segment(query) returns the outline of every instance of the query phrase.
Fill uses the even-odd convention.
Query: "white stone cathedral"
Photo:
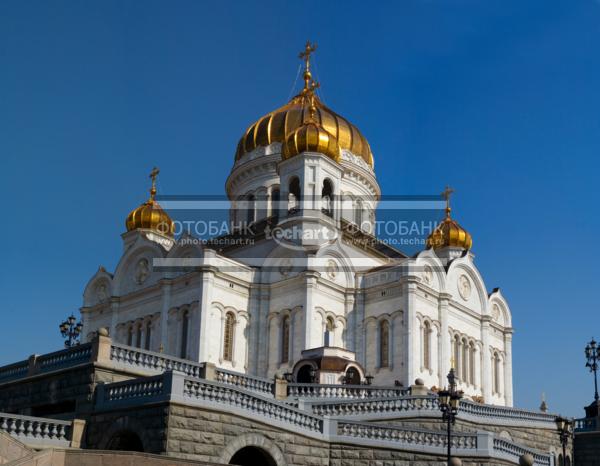
[[[429,387],[444,387],[449,368],[454,367],[465,396],[492,404],[512,406],[511,312],[499,289],[489,292],[473,260],[471,236],[451,218],[449,205],[445,217],[429,237],[425,249],[412,258],[374,238],[375,213],[381,196],[369,143],[355,126],[323,104],[316,95],[309,60],[312,49],[308,43],[305,52],[304,89],[287,104],[259,119],[246,130],[239,143],[226,188],[231,207],[230,214],[232,233],[204,244],[185,234],[175,239],[173,221],[156,201],[155,170],[150,199],[127,216],[123,254],[113,274],[101,267],[86,285],[82,310],[85,334],[90,338],[100,327],[107,327],[114,341],[146,351],[162,352],[185,359],[210,362],[224,369],[265,377],[285,376],[299,382],[342,384],[371,382],[375,385],[411,385],[418,377]],[[250,223],[251,233],[237,227]]]

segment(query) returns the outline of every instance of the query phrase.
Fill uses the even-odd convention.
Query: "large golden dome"
[[[466,250],[470,250],[472,246],[472,236],[450,216],[451,209],[449,203],[450,194],[453,192],[448,186],[443,194],[446,199],[446,217],[435,229],[429,236],[426,243],[427,248],[440,249],[447,247],[452,247],[461,248]]]
[[[155,199],[156,191],[155,180],[158,173],[158,169],[154,168],[150,176],[152,179],[152,186],[150,192],[150,198],[144,203],[130,212],[126,219],[126,225],[127,231],[139,229],[147,229],[152,230],[167,236],[173,236],[174,232],[174,224],[172,220]]]
[[[284,143],[288,135],[298,129],[307,121],[311,104],[315,107],[315,122],[338,141],[340,149],[345,149],[362,158],[369,166],[373,167],[373,158],[369,144],[358,128],[326,106],[314,93],[315,86],[310,70],[309,56],[316,48],[307,43],[306,50],[300,57],[307,61],[304,73],[305,86],[301,93],[292,98],[287,104],[267,114],[248,127],[238,144],[235,160],[239,160],[244,154],[252,151],[259,147],[267,146],[275,142]]]

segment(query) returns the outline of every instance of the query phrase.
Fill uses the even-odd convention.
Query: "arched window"
[[[185,310],[182,315],[181,334],[181,338],[180,357],[185,359],[188,355],[188,344],[189,322],[189,311]]]
[[[255,199],[254,195],[251,194],[247,196],[246,200],[247,216],[246,220],[248,225],[254,222],[255,220]]]
[[[456,335],[454,339],[454,355],[453,360],[454,360],[452,365],[455,370],[455,373],[458,378],[460,378],[460,366],[461,368],[460,359],[461,354],[460,349],[460,339],[458,335]]]
[[[363,204],[361,199],[356,200],[355,209],[355,215],[354,217],[356,225],[360,228],[362,226],[363,218]]]
[[[301,198],[301,191],[299,179],[297,177],[293,177],[290,181],[289,185],[288,204],[288,209],[289,213],[293,213],[299,210],[300,206]]]
[[[500,358],[498,353],[494,351],[493,362],[493,385],[494,391],[496,394],[500,394]]]
[[[469,383],[473,384],[474,386],[475,382],[475,349],[474,344],[472,341],[469,346]]]
[[[431,343],[430,339],[431,335],[431,329],[429,321],[425,321],[423,325],[422,339],[423,357],[423,367],[428,370],[431,369]]]
[[[462,365],[461,363],[462,369],[462,375],[461,379],[466,382],[468,382],[469,364],[469,347],[466,339],[464,337],[462,340]]]
[[[322,191],[321,196],[322,202],[322,206],[321,208],[322,212],[329,216],[333,216],[333,185],[329,179],[325,179],[323,183]]]
[[[279,217],[280,199],[280,190],[275,188],[272,192],[271,197],[271,215],[277,219]]]
[[[389,367],[389,322],[386,320],[382,320],[380,324],[380,367]]]
[[[329,317],[328,317],[326,321],[325,331],[324,338],[324,346],[329,347],[329,346],[333,346],[333,339],[334,323],[333,318]]]
[[[233,357],[233,349],[234,331],[235,317],[232,312],[228,312],[226,315],[224,327],[223,354],[223,359],[226,361],[232,361]]]
[[[290,326],[290,320],[289,316],[284,316],[282,323],[282,327],[281,332],[282,330],[281,341],[281,362],[286,364],[289,360]]]
[[[142,348],[142,325],[141,323],[137,325],[136,332],[136,347],[138,348]]]
[[[146,325],[145,342],[144,348],[149,351],[151,346],[152,326],[152,322],[148,321]]]

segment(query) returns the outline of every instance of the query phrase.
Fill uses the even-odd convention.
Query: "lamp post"
[[[448,466],[451,466],[451,442],[452,426],[455,422],[459,407],[460,399],[462,398],[463,392],[457,390],[456,377],[454,372],[454,368],[451,368],[447,377],[448,381],[448,389],[441,390],[438,392],[439,402],[439,407],[442,412],[442,420],[447,422],[447,462]]]
[[[80,338],[83,327],[82,323],[77,321],[77,320],[73,314],[60,324],[59,328],[62,336],[65,340],[64,344],[66,348],[69,348],[80,344]]]
[[[599,397],[598,392],[597,375],[598,365],[598,361],[600,358],[600,350],[598,346],[596,341],[592,338],[592,340],[587,344],[585,349],[586,363],[586,367],[588,367],[590,371],[594,373],[595,396],[594,397],[595,401],[598,401]]]
[[[566,448],[568,444],[569,439],[572,433],[572,424],[570,420],[559,415],[555,420],[560,438],[563,453],[562,457],[564,462],[560,466],[566,466]]]

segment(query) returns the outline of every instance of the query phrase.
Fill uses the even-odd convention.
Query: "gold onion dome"
[[[301,93],[292,98],[288,103],[264,116],[248,127],[238,144],[235,159],[239,160],[244,154],[251,152],[259,147],[264,147],[276,142],[285,144],[288,136],[303,126],[309,118],[310,107],[314,106],[314,123],[336,140],[340,149],[347,150],[362,158],[369,166],[373,166],[373,156],[368,142],[358,129],[358,128],[326,106],[313,92],[317,86],[312,79],[312,75],[310,71],[310,54],[317,48],[307,43],[305,51],[299,55],[305,62],[304,80],[305,84]]]
[[[156,192],[156,178],[159,172],[158,168],[154,168],[150,175],[152,182],[152,186],[150,190],[150,198],[144,203],[137,208],[131,211],[127,217],[126,222],[127,231],[132,231],[138,229],[147,229],[152,230],[167,236],[173,236],[174,228],[174,224],[172,220],[155,199]]]
[[[308,121],[289,133],[284,142],[282,149],[282,159],[286,160],[303,152],[317,152],[323,154],[337,162],[339,162],[341,155],[339,144],[335,137],[314,121],[314,107],[312,107],[312,111]]]
[[[450,204],[450,194],[453,192],[448,186],[443,194],[446,200],[446,217],[435,229],[429,236],[426,243],[427,248],[440,249],[447,247],[452,247],[461,248],[466,250],[470,250],[472,246],[472,236],[454,220],[450,216],[451,211]]]

